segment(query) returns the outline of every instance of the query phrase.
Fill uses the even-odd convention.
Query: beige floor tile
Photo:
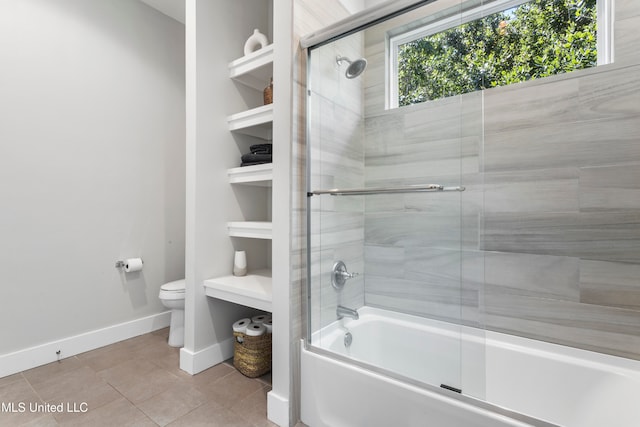
[[[43,414],[42,416],[31,421],[21,425],[21,427],[54,427],[59,425],[55,418],[52,414]]]
[[[125,340],[115,344],[115,349],[128,351],[135,358],[137,354],[145,356],[150,353],[153,353],[164,350],[169,351],[173,350],[173,347],[168,346],[166,339],[161,335],[151,333]]]
[[[168,328],[170,327],[166,327],[152,332],[153,335],[157,335],[166,338],[164,339],[168,339],[170,329]]]
[[[57,421],[62,423],[67,420],[79,417],[82,413],[73,412],[78,410],[82,411],[86,407],[87,411],[92,411],[116,401],[122,397],[112,386],[101,381],[97,381],[77,390],[63,390],[60,395],[53,398],[50,403],[58,404],[62,403],[65,407],[70,409],[60,413],[56,413],[55,417]]]
[[[72,393],[84,389],[88,384],[92,384],[100,380],[92,369],[84,365],[83,367],[60,374],[42,382],[31,384],[32,387],[45,402],[60,396],[63,393]]]
[[[89,410],[94,410],[100,407],[108,404],[122,397],[115,389],[97,376],[90,367],[85,366],[77,370],[69,372],[64,375],[59,376],[39,385],[35,386],[36,390],[45,401],[51,404],[63,404],[64,411],[59,413],[54,414],[57,421],[62,422],[72,419],[77,418],[83,414],[75,412],[85,407]]]
[[[177,383],[180,379],[174,375],[162,369],[157,368],[147,373],[143,376],[133,376],[131,380],[114,386],[121,394],[134,404],[140,403],[150,398],[167,390]]]
[[[28,370],[23,372],[24,377],[28,380],[31,385],[37,385],[55,378],[60,375],[64,375],[70,371],[75,370],[85,365],[84,363],[74,356]]]
[[[187,383],[194,385],[200,389],[205,388],[219,379],[235,371],[235,369],[231,367],[224,364],[219,364],[212,367],[193,376],[186,374],[188,377],[184,378]]]
[[[88,366],[89,366],[97,372],[113,367],[123,362],[130,360],[130,352],[125,348],[115,347],[118,343],[108,346],[93,350],[76,356],[80,360]]]
[[[271,386],[272,384],[272,375],[271,371],[259,377],[255,378],[258,381],[264,384],[265,385]]]
[[[177,351],[179,354],[179,350],[168,345],[166,342],[157,340],[153,340],[146,342],[143,346],[135,348],[130,353],[132,358],[138,358],[146,360],[162,357],[175,354]]]
[[[205,396],[192,386],[187,384],[179,379],[177,384],[172,385],[169,389],[142,402],[137,405],[146,415],[160,426],[164,426],[184,415],[206,402]]]
[[[222,407],[215,402],[211,402],[200,406],[186,415],[171,423],[167,426],[174,427],[253,427],[246,420],[227,408]]]
[[[127,360],[106,369],[97,372],[98,376],[110,384],[116,387],[122,384],[130,382],[134,379],[143,377],[150,372],[158,369],[158,367],[152,363],[141,359],[130,359]]]
[[[162,354],[158,354],[151,356],[148,360],[155,365],[172,373],[180,377],[191,377],[191,375],[180,369],[180,354],[179,349],[171,349],[176,351],[167,352]]]
[[[0,413],[0,426],[14,427],[31,426],[57,426],[58,424],[53,416],[49,414],[40,413],[36,411],[34,412],[30,411],[27,403],[26,412],[20,413],[12,413],[4,412]]]
[[[33,389],[26,379],[22,378],[18,381],[15,381],[0,387],[0,402],[43,402]]]
[[[142,335],[135,337],[129,339],[121,342],[121,344],[129,346],[131,350],[136,350],[142,346],[147,345],[152,342],[164,343],[166,342],[164,336],[160,334],[149,333],[149,334]]]
[[[272,387],[264,386],[235,404],[231,406],[231,410],[241,416],[253,425],[257,427],[271,427],[278,426],[267,419],[267,394]]]
[[[229,408],[250,395],[264,387],[264,385],[257,381],[246,377],[236,370],[212,383],[197,387],[210,399],[225,407]]]
[[[19,426],[36,420],[43,417],[44,414],[38,412],[35,405],[42,404],[42,401],[26,380],[23,378],[19,381],[15,381],[0,388],[0,400],[5,406],[4,411],[0,412],[0,426]]]
[[[22,373],[18,373],[16,374],[15,374],[0,378],[0,387],[7,385],[14,382],[20,381],[24,379]]]
[[[95,427],[111,427],[115,426],[122,427],[137,427],[156,426],[156,424],[152,421],[141,411],[124,398],[121,398],[115,401],[94,410],[90,410],[81,416],[66,420],[59,423],[62,426],[79,426],[84,427],[88,426]]]

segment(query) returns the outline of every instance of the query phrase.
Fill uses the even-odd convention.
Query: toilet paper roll
[[[264,325],[266,329],[266,333],[272,333],[273,326],[273,322],[271,318],[269,318],[265,320],[263,324]]]
[[[251,323],[251,319],[247,318],[244,318],[237,321],[233,324],[233,331],[236,332],[241,333],[245,333],[247,329],[247,326]]]
[[[259,324],[261,324],[270,316],[266,315],[258,315],[251,318],[252,323]]]
[[[133,259],[129,259],[125,260],[124,264],[124,268],[125,272],[136,272],[142,270],[143,266],[143,260],[140,258],[131,258]]]
[[[246,335],[249,336],[260,336],[265,334],[266,332],[266,327],[262,324],[250,323],[252,324],[249,324],[246,330]]]

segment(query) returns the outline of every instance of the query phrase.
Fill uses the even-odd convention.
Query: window
[[[608,0],[497,0],[489,2],[477,0],[474,6],[407,31],[389,35],[389,63],[390,67],[389,104],[392,108],[563,73],[611,62],[609,13]]]

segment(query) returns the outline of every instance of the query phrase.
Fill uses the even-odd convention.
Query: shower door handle
[[[332,271],[331,278],[332,276],[332,286],[337,290],[341,290],[344,286],[347,280],[355,277],[359,275],[358,273],[349,273],[344,262],[342,261],[337,261],[334,265]]]

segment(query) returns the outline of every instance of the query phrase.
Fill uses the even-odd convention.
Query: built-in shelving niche
[[[232,275],[208,279],[204,283],[206,296],[212,297],[270,312],[272,311],[272,285],[270,268],[248,272],[247,276],[238,277]],[[230,78],[256,90],[262,91],[271,78],[273,71],[273,59],[274,45],[269,45],[261,49],[231,62],[229,66],[229,74]],[[273,121],[273,103],[233,114],[227,117],[228,129],[233,133],[255,137],[268,141],[272,141]],[[264,187],[272,187],[273,171],[273,163],[228,169],[227,173],[230,185],[246,185]],[[272,240],[272,224],[268,221],[232,221],[227,223],[229,237]]]
[[[273,116],[273,105],[269,104],[238,113],[228,116],[227,120],[230,131],[255,137],[269,141],[271,141]]]
[[[230,78],[255,89],[261,91],[272,76],[274,51],[274,46],[271,44],[265,47],[236,60],[232,61],[229,65],[229,74]]]
[[[265,164],[234,168],[228,170],[229,184],[240,184],[256,186],[270,187],[272,186],[273,172],[273,164],[271,163]]]
[[[227,276],[210,279],[204,282],[205,292],[208,296],[270,312],[272,311],[272,291],[271,270],[266,269],[255,271],[241,277],[231,275]]]

